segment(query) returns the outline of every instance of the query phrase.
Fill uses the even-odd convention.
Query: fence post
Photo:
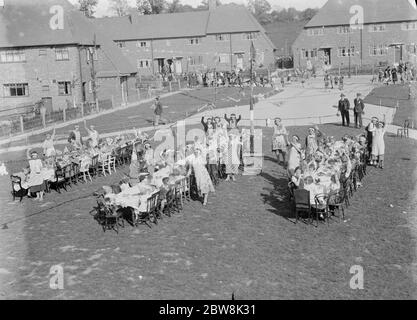
[[[115,107],[114,95],[111,95],[111,101],[112,109],[116,108]]]
[[[180,91],[181,89],[181,87],[180,78],[178,78],[178,85]]]
[[[23,134],[24,130],[24,124],[23,117],[21,114],[20,119],[20,123],[21,131]]]
[[[170,80],[169,83],[169,92],[172,92],[172,85]]]
[[[98,114],[99,112],[99,106],[98,99],[97,97],[95,101],[96,105],[96,110]]]
[[[81,103],[81,113],[82,119],[84,116],[84,105],[85,104]]]
[[[64,108],[63,111],[63,122],[66,122],[66,108]]]
[[[137,88],[137,91],[138,101],[142,100],[141,99],[140,94],[140,90],[141,89]]]

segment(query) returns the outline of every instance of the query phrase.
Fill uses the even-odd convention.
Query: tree
[[[78,0],[78,2],[80,7],[80,11],[83,12],[86,17],[92,18],[95,12],[94,10],[98,3],[98,0]]]
[[[318,10],[319,9],[306,8],[308,9],[306,9],[300,13],[300,16],[301,20],[305,21],[309,21],[317,14]]]
[[[202,0],[200,5],[194,10],[199,11],[204,11],[209,9],[209,1],[207,0]],[[221,5],[221,1],[220,0],[216,0],[216,6],[220,6]]]
[[[166,0],[136,0],[136,7],[140,14],[158,14],[163,13],[168,5],[167,6]]]
[[[140,14],[152,14],[152,7],[149,1],[150,0],[136,0],[136,5],[137,9]]]
[[[166,9],[167,13],[170,13],[183,12],[182,9],[183,5],[180,2],[180,0],[172,0],[172,2],[168,2],[167,4],[167,8]]]
[[[270,23],[272,21],[270,11],[271,11],[271,7],[270,3],[266,0],[249,0],[248,3],[248,7],[258,21],[259,23],[264,24]]]
[[[115,11],[118,16],[123,16],[128,15],[131,8],[128,2],[128,0],[110,0],[110,8],[114,11]]]

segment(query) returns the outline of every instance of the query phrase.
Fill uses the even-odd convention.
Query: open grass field
[[[410,86],[407,84],[403,85],[395,85],[383,86],[375,88],[365,99],[365,103],[371,103],[369,104],[379,105],[396,108],[398,102],[398,108],[395,115],[393,122],[394,125],[402,126],[405,120],[409,119],[414,121],[414,125],[417,126],[417,101],[410,96]],[[410,85],[416,86],[417,84],[414,83]]]
[[[7,224],[7,229],[0,229],[1,252],[0,267],[0,298],[42,299],[231,299],[233,291],[237,299],[416,299],[416,285],[412,277],[415,270],[415,239],[410,222],[415,215],[416,202],[411,191],[416,182],[415,169],[417,164],[416,141],[386,136],[386,166],[384,170],[370,168],[361,188],[355,194],[347,211],[346,223],[334,218],[329,227],[322,223],[318,228],[302,223],[294,224],[287,195],[285,172],[276,162],[270,150],[272,130],[264,130],[264,172],[258,176],[239,176],[237,182],[221,182],[205,209],[199,202],[189,202],[181,213],[163,220],[151,229],[145,226],[134,228],[129,225],[118,234],[111,232],[104,233],[89,214],[95,203],[92,193],[103,185],[118,182],[124,169],[109,178],[98,178],[91,184],[81,184],[60,195],[54,192],[46,195],[44,204],[26,199],[21,203],[11,201],[7,177],[0,177],[1,225]],[[50,290],[49,285],[49,269],[58,263],[64,268],[64,290]],[[352,265],[361,265],[364,269],[364,290],[352,290],[349,286],[351,275],[349,271]],[[327,125],[320,127],[323,131],[338,138],[347,133],[358,134],[359,130],[343,128],[337,125]],[[304,139],[307,127],[287,128]]]
[[[221,87],[216,89],[212,88],[199,88],[191,90],[181,91],[176,94],[166,98],[161,98],[162,106],[168,106],[164,110],[163,117],[171,122],[176,121],[197,113],[198,109],[209,103],[215,103],[216,107],[219,108],[247,105],[249,104],[250,88],[246,87],[242,89],[234,87]],[[96,129],[101,133],[108,133],[123,130],[152,126],[154,114],[152,108],[153,102],[149,102],[125,109],[114,110],[115,112],[108,114],[104,114],[88,121],[87,125],[95,125]],[[0,148],[5,148],[28,144],[41,143],[45,138],[45,134],[31,135],[27,140],[23,140],[7,144],[0,144]],[[66,138],[75,125],[69,125],[62,128],[57,129],[56,134]],[[272,93],[274,88],[268,87],[254,87],[254,95]],[[88,135],[81,120],[80,123],[80,129],[83,135]]]

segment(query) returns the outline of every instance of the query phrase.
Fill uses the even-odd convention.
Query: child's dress
[[[377,128],[374,133],[374,136],[372,142],[372,155],[375,156],[383,156],[385,153],[385,145],[384,140],[385,128]]]

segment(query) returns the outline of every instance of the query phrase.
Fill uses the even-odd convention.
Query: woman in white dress
[[[204,199],[203,206],[206,206],[208,201],[208,196],[210,192],[215,192],[213,184],[209,174],[206,168],[207,160],[202,154],[202,150],[198,148],[194,148],[194,154],[188,158],[188,163],[190,167],[188,174],[189,176],[191,173],[191,169],[194,173],[196,182],[199,193]]]
[[[384,122],[378,122],[372,141],[372,156],[376,167],[377,164],[379,168],[383,169],[383,167],[385,148],[384,135],[386,131]]]
[[[43,197],[45,188],[44,178],[42,173],[43,165],[42,161],[38,158],[38,154],[35,150],[30,153],[29,166],[29,175],[28,184],[31,193],[36,193],[36,200],[43,201]]]
[[[272,145],[272,150],[275,154],[277,158],[278,163],[280,163],[280,154],[282,154],[283,162],[284,167],[286,163],[287,145],[288,133],[285,127],[284,127],[280,118],[276,118],[274,122],[274,131]]]
[[[298,136],[294,135],[292,138],[291,146],[290,148],[288,160],[288,171],[289,177],[293,177],[295,169],[301,165],[301,160],[305,158],[304,157],[303,152],[301,146],[300,139]]]
[[[55,156],[56,152],[54,145],[55,131],[56,131],[54,127],[52,135],[47,133],[46,138],[42,145],[44,155],[48,158],[51,157]]]

